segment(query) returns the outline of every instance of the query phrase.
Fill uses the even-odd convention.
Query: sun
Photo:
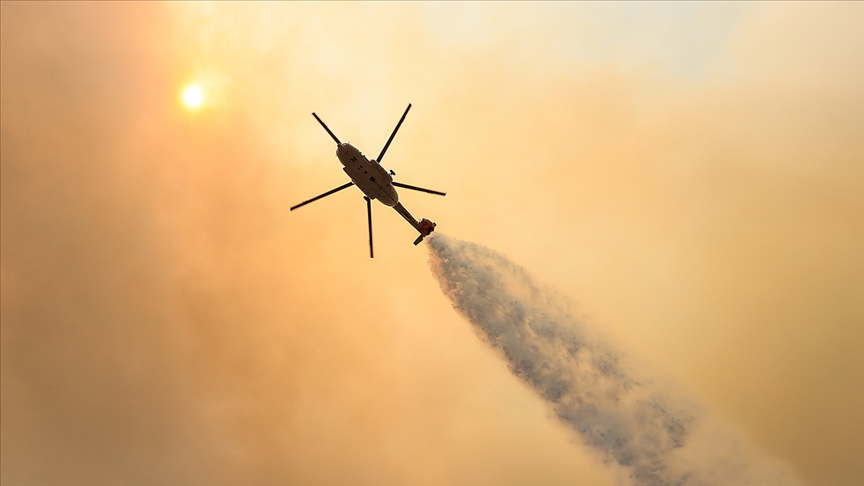
[[[182,93],[182,99],[187,108],[194,110],[201,106],[201,105],[204,100],[204,96],[202,91],[200,87],[196,85],[192,85],[185,88]]]

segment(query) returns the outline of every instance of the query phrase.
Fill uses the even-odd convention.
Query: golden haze
[[[402,190],[402,200],[414,214],[437,221],[441,232],[494,247],[577,300],[592,323],[690,389],[768,452],[791,464],[811,483],[864,483],[864,31],[862,3],[680,4],[103,4],[2,2],[0,277],[2,296],[2,428],[0,454],[2,483],[415,483],[612,484],[616,477],[582,449],[452,311],[428,272],[425,249],[411,247],[412,229],[380,204],[374,210],[378,259],[366,258],[365,209],[358,191],[347,190],[290,214],[288,207],[345,182],[329,138],[309,114],[315,110],[339,136],[376,156],[408,101],[415,105],[384,160],[403,182],[448,191],[446,199]],[[206,109],[194,115],[178,103],[177,92],[192,78],[206,94]]]

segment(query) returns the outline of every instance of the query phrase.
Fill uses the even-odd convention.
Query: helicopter
[[[388,171],[381,166],[381,161],[412,106],[410,102],[377,158],[370,160],[358,149],[350,143],[341,141],[314,112],[312,114],[330,136],[337,144],[336,155],[343,167],[343,171],[350,177],[350,182],[289,208],[294,210],[352,186],[358,187],[363,193],[367,208],[370,254],[370,258],[374,258],[372,227],[372,200],[377,200],[386,206],[391,207],[420,233],[413,245],[417,245],[437,227],[436,223],[424,218],[418,222],[400,202],[396,187],[443,196],[447,193],[401,183],[394,181],[395,171]]]

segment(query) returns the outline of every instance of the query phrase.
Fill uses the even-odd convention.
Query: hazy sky
[[[380,203],[373,206],[377,257],[368,259],[364,200],[354,187],[292,213],[288,207],[346,182],[332,141],[309,113],[316,111],[339,137],[376,156],[409,101],[414,105],[383,162],[403,182],[449,192],[445,198],[401,190],[402,203],[416,216],[433,219],[444,234],[492,247],[574,300],[587,323],[710,406],[714,413],[813,484],[864,484],[864,3],[291,3],[0,3],[0,330],[0,480],[4,484],[86,483],[457,484],[615,484],[615,475],[585,449],[452,308],[429,271],[427,249],[410,245],[417,232]],[[196,111],[183,106],[179,93],[192,83],[201,87],[205,100]]]

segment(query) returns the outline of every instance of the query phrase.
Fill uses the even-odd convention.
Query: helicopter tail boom
[[[414,246],[418,244],[435,229],[436,223],[424,218],[419,223],[404,207],[401,203],[397,203],[393,208],[421,234],[414,242]]]

